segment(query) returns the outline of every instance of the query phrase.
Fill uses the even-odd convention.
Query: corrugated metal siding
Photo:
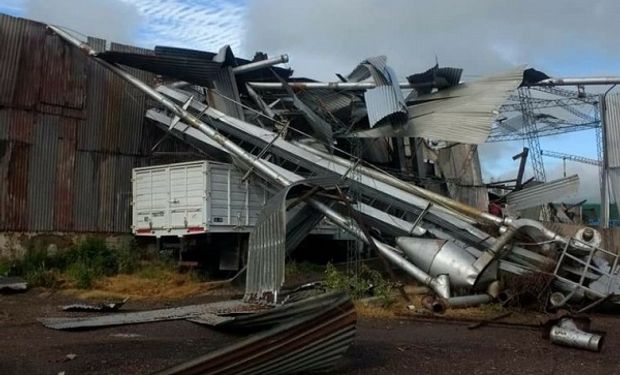
[[[5,229],[20,230],[24,230],[28,229],[28,213],[27,209],[28,205],[27,199],[28,171],[30,149],[30,145],[26,143],[16,141],[10,143],[7,180],[8,184],[5,199],[5,211],[6,225]]]
[[[578,175],[571,176],[544,183],[512,193],[507,196],[507,202],[512,208],[517,210],[553,202],[558,199],[565,199],[577,193],[579,186],[579,179]]]
[[[103,133],[105,124],[106,103],[107,91],[104,90],[109,75],[102,66],[89,59],[86,64],[88,78],[86,95],[88,104],[86,110],[86,121],[78,128],[77,145],[77,150],[99,150],[101,147]],[[106,44],[105,40],[94,38],[88,38],[88,44],[97,51],[101,51],[105,49]]]
[[[33,143],[30,148],[30,163],[28,173],[28,205],[29,229],[36,231],[50,231],[54,229],[54,208],[55,196],[54,192],[56,181],[56,168],[58,152],[59,116],[49,115],[40,115],[39,120],[35,128]]]
[[[607,95],[605,102],[606,107],[605,112],[605,119],[607,148],[607,152],[610,168],[620,167],[620,94],[616,93]]]
[[[7,230],[107,232],[129,232],[130,210],[131,169],[140,163],[142,156],[143,124],[147,101],[141,93],[126,84],[48,31],[43,24],[0,14],[0,179],[0,230]],[[113,50],[152,55],[152,51],[112,43]],[[102,52],[107,44],[104,40],[89,38],[89,45]],[[148,82],[153,82],[153,74],[130,69],[140,78]]]
[[[100,182],[98,176],[99,158],[99,154],[92,152],[81,152],[77,151],[76,156],[74,175],[74,186],[75,190],[74,194],[73,217],[74,229],[77,231],[97,231],[98,227],[99,205],[99,192]]]
[[[30,22],[26,24],[19,54],[19,64],[16,64],[17,76],[17,84],[14,91],[14,96],[12,102],[15,107],[29,109],[34,109],[39,101],[39,95],[42,83],[43,67],[43,48],[40,47],[44,45],[46,36],[44,27],[39,24]]]
[[[126,84],[116,77],[113,78],[119,81],[119,87],[123,88],[120,95],[119,95],[121,102],[116,109],[120,115],[118,119],[120,125],[119,129],[118,149],[120,153],[134,155],[139,153],[140,149],[141,137],[144,125],[144,114],[147,103],[147,99],[143,93],[137,89]],[[115,51],[126,52],[148,55],[154,54],[149,50],[115,43],[111,43],[111,50]],[[155,76],[153,74],[139,70],[140,69],[126,68],[129,72],[145,82],[152,82]]]
[[[56,181],[54,195],[54,230],[69,231],[73,230],[74,180],[74,173],[76,150],[76,133],[81,121],[69,118],[61,118],[59,126],[58,153],[58,160],[56,166]]]
[[[241,102],[234,75],[231,67],[225,67],[220,69],[220,70],[213,82],[215,90],[218,92],[208,98],[213,100],[213,106],[219,110],[230,116],[243,120],[244,118],[243,108],[237,103]]]
[[[605,103],[605,138],[609,169],[609,179],[611,183],[611,190],[616,202],[620,201],[620,95],[616,93],[605,96]]]
[[[4,105],[8,105],[12,104],[15,89],[17,85],[21,46],[27,24],[25,20],[7,16],[0,15],[0,52],[0,104]]]

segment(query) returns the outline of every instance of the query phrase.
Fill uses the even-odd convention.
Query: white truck
[[[135,168],[132,174],[132,231],[135,236],[156,238],[158,248],[178,248],[179,259],[186,258],[185,253],[198,252],[199,258],[204,259],[205,252],[211,255],[218,260],[220,270],[237,270],[244,252],[247,247],[247,238],[256,223],[262,208],[269,198],[269,192],[258,183],[242,180],[243,175],[231,164],[209,161],[190,162]],[[312,233],[328,235],[332,238],[340,238],[341,232],[332,225],[321,225]]]

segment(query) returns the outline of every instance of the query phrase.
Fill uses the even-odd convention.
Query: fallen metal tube
[[[551,328],[549,336],[552,343],[559,345],[571,347],[597,352],[601,350],[604,341],[602,335],[586,332],[579,329],[572,319],[564,318],[556,325]]]
[[[234,74],[240,74],[249,72],[260,69],[266,68],[275,65],[288,62],[290,58],[285,54],[279,56],[242,65],[233,68],[232,70]]]
[[[477,295],[472,295],[444,298],[437,298],[430,296],[426,296],[421,300],[422,306],[436,314],[442,314],[449,308],[461,308],[478,306],[484,304],[490,303],[493,299],[492,297],[487,294],[475,294]]]
[[[490,303],[494,299],[490,295],[486,294],[474,294],[476,295],[459,296],[446,299],[445,298],[445,302],[448,307],[460,307],[460,308],[477,306]]]
[[[565,86],[588,85],[601,85],[620,84],[620,77],[616,76],[610,76],[606,77],[578,77],[556,78],[551,78],[530,84],[528,86]],[[345,90],[364,90],[371,89],[376,87],[376,83],[372,82],[290,82],[290,86],[294,88],[307,89],[322,89]],[[278,82],[248,82],[251,86],[257,89],[284,89],[283,85]],[[408,82],[399,82],[398,84],[401,89],[411,89],[425,87],[435,87],[435,82],[428,82],[417,84],[412,84]]]
[[[289,86],[294,89],[323,89],[346,90],[365,90],[375,88],[377,84],[374,82],[289,82]],[[279,82],[250,82],[247,84],[256,89],[284,89],[284,85]],[[434,86],[434,83],[427,83],[419,85],[413,85],[408,82],[400,82],[398,86],[402,89],[410,89],[418,87],[423,87]]]
[[[97,62],[140,90],[172,112],[192,127],[196,128],[231,154],[235,156],[242,162],[255,168],[263,177],[277,185],[285,187],[293,183],[289,179],[249,153],[213,128],[204,123],[185,109],[177,105],[145,83],[119,67],[96,57],[96,52],[87,44],[74,37],[68,33],[54,26],[48,25],[48,27],[66,41],[78,48]],[[309,198],[305,201],[321,212],[332,222],[366,243],[373,241],[377,249],[390,261],[400,267],[410,275],[423,284],[429,287],[442,297],[449,297],[449,286],[447,287],[444,279],[433,278],[398,254],[396,249],[371,237],[367,238],[361,229],[351,221],[321,202]],[[227,116],[217,111],[211,110],[223,117]]]
[[[603,85],[620,84],[620,76],[604,76],[602,77],[577,77],[555,78],[551,78],[540,81],[529,85],[532,86],[565,86],[588,85]]]

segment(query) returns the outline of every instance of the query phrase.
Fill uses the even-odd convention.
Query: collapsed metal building
[[[117,75],[155,101],[146,116],[178,138],[191,143],[201,143],[225,155],[248,177],[252,175],[261,179],[277,192],[266,205],[249,239],[245,301],[259,300],[277,304],[284,281],[284,264],[287,253],[325,217],[418,282],[426,286],[449,305],[458,305],[464,301],[499,298],[498,285],[503,273],[518,277],[538,272],[550,278],[547,287],[552,293],[549,302],[555,309],[571,302],[584,304],[586,310],[603,301],[618,302],[618,254],[601,248],[601,236],[596,230],[584,227],[571,237],[565,237],[547,228],[539,221],[489,213],[408,181],[402,158],[395,158],[400,173],[391,174],[364,159],[359,139],[392,140],[389,144],[396,155],[404,153],[405,139],[420,139],[450,147],[450,143],[481,143],[490,135],[499,108],[517,88],[533,84],[546,85],[550,77],[536,71],[520,67],[501,74],[461,84],[459,69],[434,67],[426,72],[409,76],[407,82],[401,84],[383,56],[364,59],[348,76],[339,76],[342,82],[324,83],[290,77],[292,71],[271,67],[287,60],[286,56],[269,59],[261,53],[252,61],[237,59],[226,45],[217,54],[164,47],[155,49],[154,55],[111,51],[99,52],[63,29],[51,26],[51,30],[99,64]],[[177,79],[153,86],[131,74],[122,65]],[[532,193],[539,196],[548,190],[569,189],[576,180],[571,177],[561,181],[541,185]],[[325,95],[313,96],[314,89],[329,90]],[[406,99],[401,88],[413,89]]]
[[[7,69],[4,99],[2,171],[10,182],[3,193],[2,218],[6,230],[128,231],[125,198],[131,168],[149,163],[161,147],[200,151],[203,158],[217,158],[234,163],[245,176],[260,179],[274,191],[249,238],[245,300],[259,299],[277,303],[284,280],[285,257],[324,217],[451,304],[454,294],[486,293],[495,299],[494,287],[501,274],[522,275],[541,271],[552,277],[553,304],[556,308],[571,301],[596,302],[617,296],[618,255],[602,248],[600,233],[584,227],[571,237],[563,237],[537,221],[487,212],[488,196],[481,179],[476,146],[490,136],[500,108],[517,89],[530,85],[554,85],[553,80],[540,72],[522,67],[462,84],[461,69],[434,67],[400,82],[384,56],[366,58],[339,82],[321,82],[292,76],[292,70],[274,67],[288,59],[286,55],[272,58],[258,52],[253,60],[237,59],[227,45],[217,53],[163,47],[150,51],[115,45],[109,51],[101,40],[81,41],[63,29],[8,17],[2,19],[14,49],[3,50],[2,67]],[[550,191],[568,192],[575,187],[575,177],[526,189],[512,199],[520,205]],[[38,53],[29,43],[45,45]]]

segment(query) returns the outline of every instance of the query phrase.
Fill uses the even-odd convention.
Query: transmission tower
[[[534,176],[537,181],[544,182],[546,181],[544,166],[541,151],[539,138],[536,125],[536,118],[531,101],[531,93],[529,87],[522,87],[518,89],[518,94],[523,120],[524,131],[526,135],[531,157],[530,159],[533,170]]]

